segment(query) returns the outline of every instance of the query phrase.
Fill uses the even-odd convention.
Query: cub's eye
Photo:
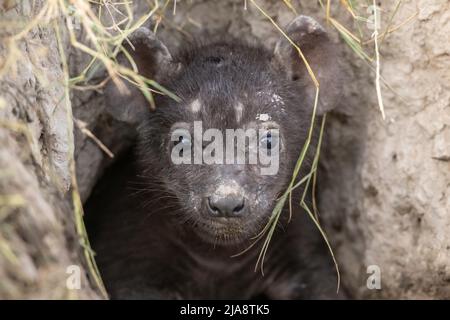
[[[186,146],[191,144],[190,137],[183,135],[179,135],[177,140],[174,141],[174,145],[177,145],[181,143],[182,144],[186,145]]]
[[[184,155],[184,151],[190,150],[191,148],[191,137],[190,132],[186,129],[177,129],[172,132],[171,137],[171,141],[173,144],[173,148],[176,148],[176,153],[177,155],[182,157]]]
[[[270,150],[271,150],[278,146],[279,141],[279,137],[278,130],[269,130],[264,133],[260,138],[260,146],[265,149]]]
[[[184,146],[190,146],[191,144],[191,137],[190,132],[186,129],[177,129],[173,131],[171,135],[171,140],[173,143],[173,145],[177,145],[181,143]]]

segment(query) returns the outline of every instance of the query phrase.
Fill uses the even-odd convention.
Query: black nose
[[[245,211],[245,202],[243,197],[238,195],[227,195],[220,197],[216,196],[208,197],[207,202],[209,212],[211,216],[216,217],[238,217],[242,216]]]

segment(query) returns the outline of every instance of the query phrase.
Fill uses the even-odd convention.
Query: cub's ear
[[[172,57],[168,49],[162,42],[158,40],[153,32],[146,28],[141,27],[131,34],[127,41],[124,42],[124,47],[131,57],[136,65],[139,74],[147,78],[158,82],[164,80],[173,76],[180,68],[178,64],[173,62]],[[113,81],[109,81],[105,89],[105,98],[107,111],[117,120],[133,124],[137,123],[149,109],[149,104],[144,97],[141,91],[137,87],[125,80],[123,82],[126,87],[127,91],[122,93]],[[131,63],[123,53],[120,53],[117,58],[119,64],[126,66],[131,68]]]
[[[337,51],[328,36],[325,30],[320,24],[310,17],[301,15],[295,18],[287,27],[287,35],[301,50],[309,64],[319,83],[319,100],[317,112],[320,115],[334,108],[339,98],[341,90],[341,86],[340,73],[338,63]],[[276,45],[274,55],[275,63],[282,65],[286,71],[289,78],[293,81],[299,81],[305,87],[307,95],[314,101],[316,92],[316,88],[312,79],[303,60],[300,56],[298,50],[284,36]]]
[[[155,34],[147,28],[141,27],[132,33],[128,39],[130,43],[125,42],[125,48],[130,54],[137,66],[139,73],[147,78],[159,81],[171,76],[179,69],[179,65],[173,62],[171,54],[165,45],[159,40],[157,38]]]

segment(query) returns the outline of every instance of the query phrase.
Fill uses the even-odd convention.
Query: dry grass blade
[[[374,16],[375,24],[373,36],[375,45],[375,49],[376,75],[375,81],[377,97],[379,106],[382,115],[383,121],[385,118],[385,114],[384,105],[382,97],[380,81],[380,58],[378,42],[378,29],[377,22],[379,18],[378,13],[379,15],[379,11],[377,6],[376,5],[376,0],[373,0],[374,12]]]
[[[96,143],[99,148],[110,158],[114,158],[114,154],[87,128],[87,124],[84,122],[78,119],[74,119],[75,122],[80,131]]]
[[[56,20],[53,25],[57,39],[59,51],[63,65],[63,70],[65,87],[65,103],[67,122],[68,124],[67,133],[69,137],[69,151],[70,157],[69,162],[72,187],[72,197],[76,228],[78,234],[80,238],[80,242],[84,250],[83,251],[91,274],[97,286],[104,298],[108,297],[107,293],[100,275],[100,273],[96,264],[93,252],[90,246],[88,237],[83,220],[83,208],[79,192],[76,176],[76,169],[74,155],[74,146],[73,125],[74,121],[70,99],[69,86],[69,74],[66,57],[62,41],[61,33]]]
[[[310,146],[314,130],[314,126],[319,96],[319,83],[306,58],[303,54],[301,50],[294,41],[287,36],[287,35],[267,13],[253,0],[251,0],[252,4],[264,15],[298,52],[308,71],[308,72],[316,87],[316,91],[310,127],[308,132],[308,136],[305,142],[295,166],[290,183],[287,189],[277,201],[268,222],[264,228],[254,237],[255,241],[246,249],[234,256],[240,255],[247,251],[262,239],[266,234],[266,237],[264,241],[255,266],[255,271],[259,268],[264,276],[264,262],[270,242],[286,202],[289,198],[289,222],[292,214],[292,191],[301,185],[306,183],[303,196],[301,200],[301,206],[308,210],[310,209],[306,207],[304,200],[306,192],[309,188],[309,184],[317,169],[317,164],[319,157],[319,148],[316,152],[314,164],[311,169],[310,173],[301,179],[296,184],[297,178]],[[339,269],[332,250],[324,232],[314,215],[310,215],[324,238],[330,251],[338,273],[338,284],[337,288],[339,291],[340,280]],[[323,120],[321,128],[319,140],[321,140],[324,128],[325,121]],[[333,25],[340,25],[333,19],[329,17]],[[341,30],[346,30],[342,26]]]
[[[324,117],[321,127],[318,147],[310,173],[301,179],[298,183],[294,184],[310,142],[310,138],[305,144],[295,168],[293,174],[291,183],[286,191],[278,200],[267,224],[260,233],[254,237],[255,241],[249,248],[253,247],[266,233],[266,238],[262,246],[255,269],[260,266],[262,274],[264,272],[263,265],[269,243],[286,201],[289,201],[289,210],[291,219],[292,203],[292,191],[301,185],[305,185],[300,204],[312,219],[319,230],[327,245],[334,262],[337,274],[337,286],[339,291],[340,281],[340,277],[339,268],[330,244],[318,220],[318,212],[315,194],[317,175],[317,167],[326,117]],[[363,48],[364,42],[331,16],[331,1],[327,0],[326,5],[320,0],[319,3],[324,8],[327,21],[336,29],[347,44],[360,58],[368,63],[375,62],[375,84],[378,103],[383,119],[385,119],[385,113],[381,90],[381,82],[385,82],[380,72],[381,67],[378,37],[380,36],[377,29],[377,23],[380,19],[380,11],[375,1],[373,1],[375,27],[375,31],[372,38],[374,42],[375,58],[370,57]],[[319,91],[319,84],[307,61],[300,48],[294,43],[265,11],[253,0],[251,2],[297,50],[317,88],[317,100]],[[359,16],[356,10],[356,6],[361,4],[354,1],[344,0],[339,1],[351,15],[357,24],[359,33],[362,37],[363,33],[358,23],[361,21],[368,23],[369,19]],[[390,27],[394,17],[398,10],[403,0],[399,0],[390,16],[388,25],[385,32],[381,36],[381,42],[392,29]],[[311,211],[305,202],[306,194],[309,188],[312,182],[312,200],[313,210]],[[311,130],[313,129],[315,113],[311,122]],[[290,8],[290,1],[283,1]]]

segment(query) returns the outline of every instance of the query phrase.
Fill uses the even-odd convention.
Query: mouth
[[[200,221],[195,225],[194,229],[196,233],[203,241],[216,245],[228,246],[233,245],[237,245],[242,243],[250,239],[252,235],[248,231],[248,226],[242,223],[241,219],[225,218],[218,218],[216,219],[208,219]],[[232,221],[234,220],[239,220],[239,221]]]
[[[233,246],[240,245],[247,242],[250,242],[255,235],[257,235],[264,225],[262,217],[259,219],[253,216],[254,221],[245,220],[238,218],[217,218],[211,219],[205,218],[198,220],[194,227],[194,231],[198,236],[201,239],[205,242],[215,245],[226,246]]]

